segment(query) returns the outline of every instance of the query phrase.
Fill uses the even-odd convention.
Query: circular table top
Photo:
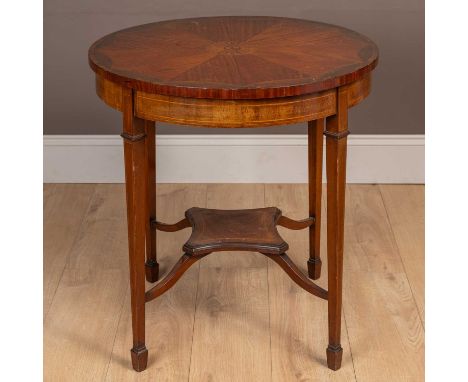
[[[301,95],[322,91],[353,82],[362,78],[377,65],[378,47],[368,38],[353,31],[338,26],[305,20],[275,17],[247,16],[226,16],[172,20],[142,25],[122,30],[108,35],[95,42],[89,49],[89,63],[94,71],[105,78],[135,89],[158,94],[196,98],[233,99],[248,99],[271,98]]]

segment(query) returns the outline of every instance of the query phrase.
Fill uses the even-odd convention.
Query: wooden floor
[[[334,373],[326,367],[325,350],[327,343],[327,304],[296,286],[278,266],[261,255],[252,253],[214,253],[193,266],[169,292],[147,305],[146,322],[149,356],[148,369],[141,373],[133,372],[130,361],[131,327],[124,185],[92,185],[50,184],[44,186],[44,344],[45,381],[315,381],[356,381],[363,382],[424,381],[424,187],[400,185],[349,185],[347,189],[345,244],[342,345],[344,349],[342,369]],[[249,184],[169,185],[157,186],[158,221],[174,222],[183,217],[184,210],[193,206],[217,208],[241,208],[277,206],[290,218],[307,217],[307,185],[277,185]],[[164,274],[181,256],[181,247],[189,234],[189,229],[175,233],[158,233],[158,258]],[[290,231],[279,227],[280,232],[290,244],[289,256],[304,270],[308,256],[307,231]],[[326,255],[319,285],[326,287]],[[326,254],[326,242],[322,240],[322,254]],[[322,239],[327,227],[322,223]]]

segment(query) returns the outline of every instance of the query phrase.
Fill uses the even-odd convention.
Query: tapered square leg
[[[151,121],[144,121],[146,137],[145,142],[146,164],[146,174],[145,179],[147,183],[147,208],[146,231],[146,264],[145,268],[147,281],[153,283],[159,280],[159,265],[157,261],[156,248],[156,230],[151,227],[151,221],[156,220],[156,175],[155,130],[155,122]]]
[[[340,346],[335,348],[330,346],[329,346],[326,351],[327,357],[327,365],[330,369],[335,371],[341,368],[341,366],[343,350]]]
[[[307,263],[309,277],[314,280],[319,279],[321,274],[320,244],[321,212],[322,182],[323,150],[323,135],[325,122],[324,118],[308,122],[308,176],[309,198],[309,216],[315,218],[315,223],[309,227],[309,259]]]
[[[145,246],[148,219],[147,204],[146,158],[145,141],[146,137],[145,126],[145,121],[133,116],[133,93],[131,89],[124,88],[123,93],[123,128],[125,168],[128,234],[130,282],[132,321],[133,348],[131,353],[134,370],[141,371],[146,367],[147,353],[145,345]]]
[[[146,280],[149,282],[153,283],[157,281],[158,281],[159,277],[159,263],[158,263],[151,259],[148,259],[145,264],[145,270]]]
[[[308,275],[310,279],[316,280],[320,278],[321,274],[321,270],[322,262],[320,258],[317,259],[313,258],[307,261]]]
[[[132,348],[130,352],[131,352],[131,357],[133,369],[139,372],[143,371],[145,370],[147,366],[148,354],[148,350],[144,346],[140,348]]]
[[[327,201],[327,248],[328,270],[328,308],[329,342],[327,350],[327,362],[330,369],[337,370],[341,367],[342,351],[340,342],[341,330],[342,290],[343,262],[344,230],[345,200],[347,138],[348,133],[347,124],[347,87],[342,87],[337,89],[337,111],[335,115],[328,117],[325,134],[326,138]]]

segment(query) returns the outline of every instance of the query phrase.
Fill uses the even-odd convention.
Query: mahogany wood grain
[[[161,227],[168,232],[174,232],[191,225],[193,231],[189,239],[183,248],[186,252],[163,280],[146,293],[146,303],[168,291],[189,268],[193,264],[199,259],[213,252],[228,251],[257,251],[275,261],[289,276],[297,284],[310,293],[323,299],[327,299],[327,291],[310,281],[296,266],[283,251],[288,248],[287,243],[280,237],[276,228],[276,224],[295,230],[306,228],[315,222],[313,217],[298,221],[282,216],[280,210],[274,207],[240,210],[219,210],[193,207],[186,211],[186,218],[175,224],[171,225],[162,224]],[[158,222],[154,221],[153,228],[157,228]]]
[[[140,92],[136,92],[135,109],[136,115],[142,118],[147,119],[194,126],[239,128],[246,127],[258,127],[302,122],[324,117],[334,114],[336,102],[334,90],[307,95],[274,99],[246,100],[226,100],[185,98]]]
[[[336,113],[336,90],[330,90],[322,92],[309,94],[301,96],[273,99],[243,100],[225,100],[199,99],[168,96],[137,91],[135,93],[135,115],[146,120],[160,121],[194,126],[239,128],[246,127],[257,127],[304,122],[327,117]],[[121,111],[123,87],[98,75],[96,75],[96,90],[99,97],[108,105]],[[369,94],[371,87],[371,73],[350,84],[348,94],[348,107],[352,107],[362,101]]]
[[[315,224],[315,217],[312,216],[308,218],[300,220],[297,220],[291,219],[283,215],[281,215],[277,222],[277,225],[282,226],[289,229],[296,230],[300,230],[305,228],[310,227]]]
[[[155,286],[145,293],[145,301],[148,302],[156,298],[164,293],[174,286],[175,284],[180,278],[190,267],[192,265],[206,255],[197,256],[197,257],[186,254],[185,253],[173,267],[169,273],[157,284]]]
[[[189,221],[187,218],[183,218],[183,219],[177,222],[178,223],[170,224],[164,223],[154,220],[151,223],[151,225],[152,229],[161,230],[159,231],[168,232],[174,232],[187,228],[191,226]]]
[[[193,229],[192,233],[188,241],[184,244],[183,249],[185,253],[195,256],[220,251],[254,251],[266,254],[282,254],[288,249],[288,245],[280,236],[276,228],[276,223],[281,215],[281,211],[274,207],[240,210],[225,210],[192,208],[186,211],[186,216]]]
[[[120,111],[123,111],[123,101],[124,87],[105,78],[99,75],[96,75],[95,82],[95,86],[97,95],[101,99],[109,106]]]
[[[345,87],[348,89],[347,94],[347,101],[348,109],[358,104],[366,98],[370,93],[372,86],[372,74],[368,73],[361,79],[351,83]]]
[[[309,203],[309,215],[314,217],[316,223],[309,228],[309,259],[307,263],[309,277],[315,280],[320,278],[322,262],[320,258],[321,210],[322,184],[323,148],[323,135],[325,123],[325,119],[320,119],[308,122],[308,174],[309,196],[308,205]]]
[[[146,174],[145,179],[147,183],[147,206],[146,229],[146,259],[145,268],[147,281],[153,283],[157,281],[159,277],[159,265],[157,261],[156,248],[156,231],[151,228],[151,221],[156,220],[156,170],[155,123],[151,121],[145,121],[145,129],[146,137],[145,141],[146,163]]]
[[[191,258],[218,251],[257,251],[270,257],[281,266],[296,283],[311,293],[324,298],[327,292],[308,280],[285,253],[289,246],[279,234],[275,226],[280,225],[293,229],[309,228],[309,277],[319,279],[321,267],[320,255],[322,132],[327,136],[327,229],[329,345],[327,349],[328,367],[336,371],[341,366],[342,350],[340,341],[341,323],[344,218],[344,195],[346,163],[347,109],[362,101],[370,92],[372,71],[377,64],[378,50],[373,42],[358,33],[336,26],[304,20],[274,17],[238,16],[173,20],[143,25],[116,32],[97,41],[89,50],[89,64],[96,73],[96,93],[110,106],[122,112],[127,200],[133,338],[132,359],[134,370],[145,370],[148,354],[145,345],[145,249],[146,253],[146,279],[151,282],[157,281],[159,268],[156,257],[156,229],[172,233],[192,225],[192,235],[183,247],[185,254],[170,274],[148,292],[151,299],[168,291],[195,260]],[[194,208],[188,210],[184,219],[174,224],[159,223],[156,218],[155,190],[155,126],[152,120],[196,126],[243,128],[308,122],[309,198],[309,219],[298,221],[281,216],[281,211],[274,207],[252,210],[223,211]],[[324,132],[324,119],[328,126]]]
[[[335,88],[359,80],[377,65],[378,49],[371,40],[353,31],[337,26],[307,20],[276,17],[252,16],[223,16],[165,21],[142,25],[122,30],[106,36],[95,42],[89,49],[89,64],[96,73],[122,85],[147,92],[181,97],[227,99],[250,99],[273,98],[302,95]]]
[[[127,209],[128,235],[132,317],[133,343],[131,354],[133,367],[137,372],[145,369],[147,364],[148,352],[145,345],[145,249],[146,229],[148,222],[146,191],[147,187],[146,174],[145,121],[133,116],[133,91],[128,88],[124,90],[123,105],[123,127],[125,166]]]
[[[347,87],[337,88],[337,114],[327,119],[326,130],[326,159],[327,181],[327,245],[328,267],[328,308],[329,330],[329,344],[327,348],[327,364],[330,369],[335,370],[340,369],[343,351],[340,340],[341,329],[342,289],[344,232],[344,219],[346,172],[346,160],[348,125],[347,110]]]
[[[213,184],[207,185],[206,207],[212,209],[252,209],[266,207],[264,203],[264,185],[248,183],[244,184],[237,184],[235,188],[232,184],[227,183],[221,184]],[[215,256],[208,256],[201,261],[200,268],[222,268],[231,271],[238,269],[243,270],[247,268],[265,268],[268,261],[266,257],[256,252],[252,253],[238,252],[220,252]]]

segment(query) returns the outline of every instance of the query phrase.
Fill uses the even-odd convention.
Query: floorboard
[[[424,332],[418,311],[392,231],[378,186],[366,185],[352,185],[347,187],[345,238],[344,285],[343,306],[357,380],[363,382],[372,381],[422,381],[424,377]]]
[[[46,317],[64,270],[69,255],[80,229],[96,186],[88,184],[83,185],[67,184],[44,184],[44,191],[43,224],[43,229],[45,233],[43,243],[43,316]]]
[[[129,282],[128,275],[128,258],[126,248],[126,229],[125,198],[122,185],[97,185],[76,241],[73,247],[44,324],[44,380],[49,381],[100,381],[104,380],[111,354],[117,328]]]
[[[386,185],[351,185],[347,186],[345,243],[342,345],[344,350],[342,369],[334,373],[326,368],[327,324],[327,307],[325,302],[308,294],[291,281],[277,265],[259,254],[231,252],[211,254],[192,267],[169,292],[147,305],[146,322],[149,357],[148,369],[141,373],[133,372],[130,361],[131,325],[124,185],[69,185],[44,185],[44,381],[360,381],[424,381],[424,186]],[[307,185],[246,184],[170,185],[159,185],[157,193],[158,219],[170,223],[178,221],[190,206],[230,209],[277,206],[289,217],[299,219],[307,216]],[[162,277],[180,257],[182,245],[190,234],[190,228],[176,233],[158,233],[158,257]],[[292,231],[279,227],[280,234],[290,243],[289,255],[305,273],[308,254],[308,230]],[[316,282],[326,288],[326,220],[322,224],[322,278]],[[322,216],[327,216],[323,205]]]
[[[425,252],[424,247],[424,186],[420,185],[379,185],[380,189],[391,226],[392,231],[414,296],[420,312],[421,319],[424,325],[425,306],[424,299],[424,294],[425,276],[423,271],[425,262],[424,256]]]

